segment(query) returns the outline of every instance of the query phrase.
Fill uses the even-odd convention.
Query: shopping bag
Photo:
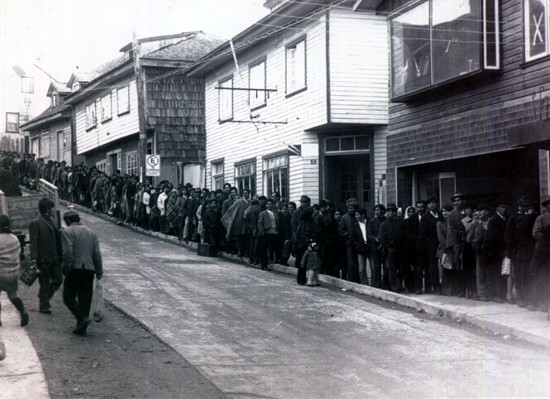
[[[30,287],[35,282],[38,277],[39,272],[34,262],[28,265],[23,272],[19,278],[24,284]]]
[[[504,276],[509,276],[511,271],[511,260],[509,257],[505,257],[502,263],[501,271],[501,275]]]
[[[96,279],[93,290],[92,305],[90,310],[91,316],[95,322],[101,322],[104,317],[104,305],[103,290],[99,280]]]

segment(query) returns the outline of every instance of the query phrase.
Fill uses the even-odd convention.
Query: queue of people
[[[545,213],[537,214],[538,202],[523,196],[517,201],[515,214],[509,216],[509,204],[475,204],[466,201],[466,196],[458,193],[449,199],[451,203],[439,209],[439,199],[434,197],[418,201],[403,211],[394,204],[376,205],[372,217],[351,197],[346,203],[346,213],[336,209],[330,201],[322,200],[313,205],[307,195],[300,196],[299,203],[282,201],[278,192],[271,198],[250,193],[246,188],[240,192],[228,182],[219,190],[200,189],[188,184],[176,187],[168,181],[152,184],[139,182],[138,177],[118,174],[108,175],[101,171],[81,165],[74,168],[42,162],[38,174],[58,185],[61,197],[91,208],[95,212],[108,214],[123,222],[177,237],[186,244],[190,241],[208,243],[217,251],[233,253],[266,270],[271,262],[287,265],[292,255],[298,269],[297,284],[318,285],[317,274],[322,273],[378,288],[409,294],[429,293],[469,298],[473,300],[515,303],[530,310],[548,311],[550,279],[550,199],[542,202]]]

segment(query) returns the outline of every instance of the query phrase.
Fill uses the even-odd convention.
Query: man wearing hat
[[[534,275],[536,282],[536,290],[538,302],[538,310],[544,312],[548,312],[550,301],[550,212],[550,196],[546,196],[541,203],[544,212],[536,218],[532,232],[533,237],[536,241],[535,250],[533,257],[533,265],[535,266]],[[550,314],[546,316],[550,322]]]
[[[371,270],[371,286],[375,288],[382,288],[382,269],[384,266],[384,279],[389,286],[389,283],[387,269],[384,265],[385,264],[384,253],[383,249],[379,242],[379,233],[381,224],[386,221],[385,210],[385,206],[382,204],[377,204],[374,208],[374,218],[369,221],[367,229],[367,244],[369,247],[369,262]]]
[[[63,218],[68,227],[62,230],[62,258],[64,263],[63,270],[65,277],[63,296],[64,303],[74,315],[78,323],[73,333],[82,336],[86,335],[88,325],[90,321],[88,317],[91,305],[93,290],[94,274],[100,281],[103,273],[101,256],[98,238],[95,232],[82,224],[78,213],[72,209],[64,213]]]
[[[393,203],[389,203],[386,208],[386,214],[387,220],[380,225],[379,241],[385,252],[389,278],[390,290],[394,292],[401,292],[404,290],[400,275],[403,251],[406,237],[406,233],[404,220],[397,216],[397,206]]]
[[[311,201],[310,197],[306,195],[302,195],[300,198],[300,206],[296,209],[292,215],[291,223],[292,235],[292,247],[294,248],[295,260],[295,266],[298,267],[297,281],[301,285],[305,284],[306,280],[306,274],[305,269],[299,267],[301,265],[302,257],[305,251],[302,247],[301,251],[296,249],[298,232],[298,226],[302,217],[303,212],[307,209],[311,208]]]
[[[343,215],[339,225],[339,236],[345,240],[346,244],[346,261],[347,266],[345,280],[360,283],[359,274],[359,269],[357,251],[353,242],[353,234],[356,229],[359,230],[358,222],[355,217],[355,213],[359,206],[357,200],[354,198],[349,198],[346,202],[348,212],[344,215]],[[361,283],[366,284],[366,280]]]
[[[465,208],[465,195],[460,193],[455,193],[451,198],[454,208],[447,217],[447,235],[446,250],[454,270],[456,270],[456,283],[454,293],[459,297],[465,297],[465,292],[464,271],[462,262],[463,248],[466,236],[466,229],[462,221],[465,215],[464,206]]]

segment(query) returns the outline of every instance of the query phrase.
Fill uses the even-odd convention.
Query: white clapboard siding
[[[327,123],[326,41],[324,16],[320,16],[317,20],[308,20],[307,24],[302,25],[279,36],[267,40],[238,56],[240,74],[237,74],[233,59],[206,76],[205,81],[207,149],[207,185],[211,186],[211,161],[224,158],[224,177],[226,182],[234,183],[234,164],[245,159],[256,158],[257,191],[263,193],[262,160],[264,156],[286,149],[289,144],[302,144],[306,135],[305,130]],[[247,103],[248,91],[233,91],[233,122],[219,123],[218,92],[215,88],[221,80],[233,74],[233,87],[248,87],[248,65],[265,56],[266,64],[266,84],[268,89],[277,89],[277,92],[270,93],[265,106],[252,112],[255,117],[256,124],[234,122],[250,120],[250,111]],[[307,90],[286,98],[285,88],[286,78],[285,73],[286,45],[303,36],[306,36]],[[292,201],[304,193],[304,175],[306,171],[302,164],[302,157],[290,156],[290,189]],[[314,192],[318,192],[318,165],[308,166],[308,174],[310,169],[315,169]],[[282,122],[277,124],[269,123],[263,124],[262,122]]]
[[[137,104],[137,90],[135,80],[129,81],[129,90],[130,112],[118,116],[117,97],[117,88],[126,82],[117,82],[111,91],[111,99],[112,119],[102,122],[101,108],[100,99],[109,93],[109,90],[102,92],[93,99],[87,100],[76,106],[76,132],[77,154],[82,154],[101,146],[139,132],[139,122]],[[87,131],[86,128],[86,106],[93,102],[96,102],[96,109],[97,123],[96,127]]]
[[[389,93],[388,82],[389,54],[387,28],[387,21],[385,16],[368,13],[353,13],[349,9],[331,9],[329,20],[330,97],[330,121],[338,123],[388,124],[388,111]]]

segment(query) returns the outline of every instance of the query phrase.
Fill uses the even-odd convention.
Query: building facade
[[[89,74],[83,80],[74,75],[69,82],[73,90],[66,100],[73,108],[74,127],[76,139],[76,154],[84,156],[86,166],[94,166],[109,174],[119,171],[123,174],[142,176],[140,153],[140,129],[146,133],[144,154],[157,154],[161,160],[160,174],[155,179],[168,180],[176,184],[191,182],[199,183],[204,177],[204,167],[205,149],[203,83],[201,79],[189,79],[182,72],[194,61],[221,44],[221,40],[200,32],[188,32],[180,34],[138,40],[139,58],[136,63],[131,43],[121,49],[123,55]],[[139,114],[140,105],[143,110],[143,119]]]
[[[472,201],[494,204],[501,201],[512,205],[520,195],[548,195],[550,133],[548,119],[548,96],[550,92],[548,32],[548,1],[485,0],[481,1],[425,0],[421,1],[384,1],[377,10],[389,14],[391,99],[388,145],[388,198],[403,207],[433,195],[439,197],[442,205],[449,202],[453,192],[464,192]]]
[[[386,17],[375,13],[370,2],[354,10],[354,2],[339,1],[303,2],[269,2],[265,4],[273,9],[271,13],[210,54],[189,70],[190,76],[205,78],[207,152],[207,188],[218,189],[227,181],[241,189],[247,188],[256,194],[270,196],[278,192],[285,201],[296,201],[304,194],[309,195],[314,203],[322,199],[332,200],[338,208],[344,206],[347,198],[356,197],[362,205],[372,208],[383,195],[386,167],[386,140],[388,116],[388,48]]]
[[[64,98],[71,92],[66,83],[61,83],[52,81],[48,90],[47,96],[50,100],[50,106],[40,114],[26,123],[21,125],[21,129],[27,131],[30,143],[29,152],[35,155],[36,158],[42,158],[46,162],[50,160],[60,162],[65,161],[68,166],[72,166],[72,150],[71,111],[69,106],[65,104]]]

